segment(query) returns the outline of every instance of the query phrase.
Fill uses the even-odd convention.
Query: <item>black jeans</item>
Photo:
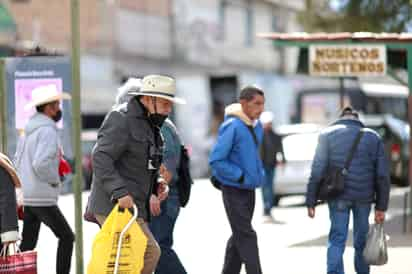
[[[244,262],[247,274],[260,274],[262,273],[257,242],[257,236],[251,224],[255,205],[255,190],[246,190],[222,185],[222,192],[224,205],[231,228],[232,234],[227,243],[224,266],[222,273],[225,274],[239,274],[240,272],[242,263]]]
[[[41,223],[43,223],[51,229],[58,239],[58,246],[56,264],[56,274],[69,274],[70,272],[72,252],[73,249],[74,235],[68,223],[58,207],[59,206],[36,207],[28,206],[24,206],[24,216],[22,238],[21,246],[20,247],[21,251],[33,250],[37,243]]]

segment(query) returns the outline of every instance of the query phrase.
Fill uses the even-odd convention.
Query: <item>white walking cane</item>
[[[118,272],[119,262],[121,250],[121,248],[123,237],[124,235],[133,223],[134,222],[136,221],[138,214],[138,210],[135,204],[133,206],[134,212],[133,216],[121,232],[119,238],[117,251],[115,263],[114,274],[117,274]],[[127,210],[129,209],[124,209]]]

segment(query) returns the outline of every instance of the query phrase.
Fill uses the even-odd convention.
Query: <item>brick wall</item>
[[[12,0],[8,0],[8,7],[16,22],[19,40],[38,40],[39,44],[46,47],[64,50],[68,50],[71,45],[71,20],[70,0],[31,0],[19,2],[15,2]],[[80,0],[80,21],[81,43],[82,48],[87,49],[93,49],[108,46],[111,35],[111,30],[110,26],[111,22],[110,12],[106,8],[105,0]]]

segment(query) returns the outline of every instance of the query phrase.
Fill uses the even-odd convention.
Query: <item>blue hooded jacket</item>
[[[364,133],[358,145],[351,163],[348,169],[348,173],[345,179],[344,192],[336,198],[338,199],[363,202],[376,202],[376,210],[385,211],[388,206],[390,183],[389,172],[386,158],[384,152],[384,147],[380,137],[375,131],[367,128],[358,120],[346,119],[340,119],[337,122],[323,130],[319,136],[319,140],[312,166],[311,174],[307,188],[306,203],[308,207],[314,207],[316,203],[316,194],[320,180],[327,172],[328,166],[343,167],[348,154],[355,139],[360,129],[364,127]]]
[[[263,137],[263,129],[260,121],[253,127],[253,123],[242,111],[240,104],[232,104],[226,108],[226,116],[224,121],[220,126],[216,143],[212,150],[209,159],[209,163],[211,167],[213,175],[224,185],[245,189],[255,189],[263,184],[265,175],[262,162],[260,156],[258,146],[262,141]],[[252,126],[255,133],[258,145],[255,142],[252,134],[247,126]]]

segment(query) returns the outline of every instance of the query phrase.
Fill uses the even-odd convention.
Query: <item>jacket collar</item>
[[[234,116],[238,118],[244,122],[247,126],[254,126],[256,125],[255,122],[250,119],[244,112],[241,106],[241,104],[237,103],[235,103],[230,105],[225,108],[225,116]]]
[[[345,125],[349,126],[349,125],[361,127],[365,127],[365,125],[360,121],[356,119],[352,119],[342,118],[334,122],[333,125]]]
[[[138,99],[138,98],[135,97],[129,101],[127,106],[128,112],[131,116],[135,117],[144,118],[146,119],[148,115],[148,112],[144,106]]]

